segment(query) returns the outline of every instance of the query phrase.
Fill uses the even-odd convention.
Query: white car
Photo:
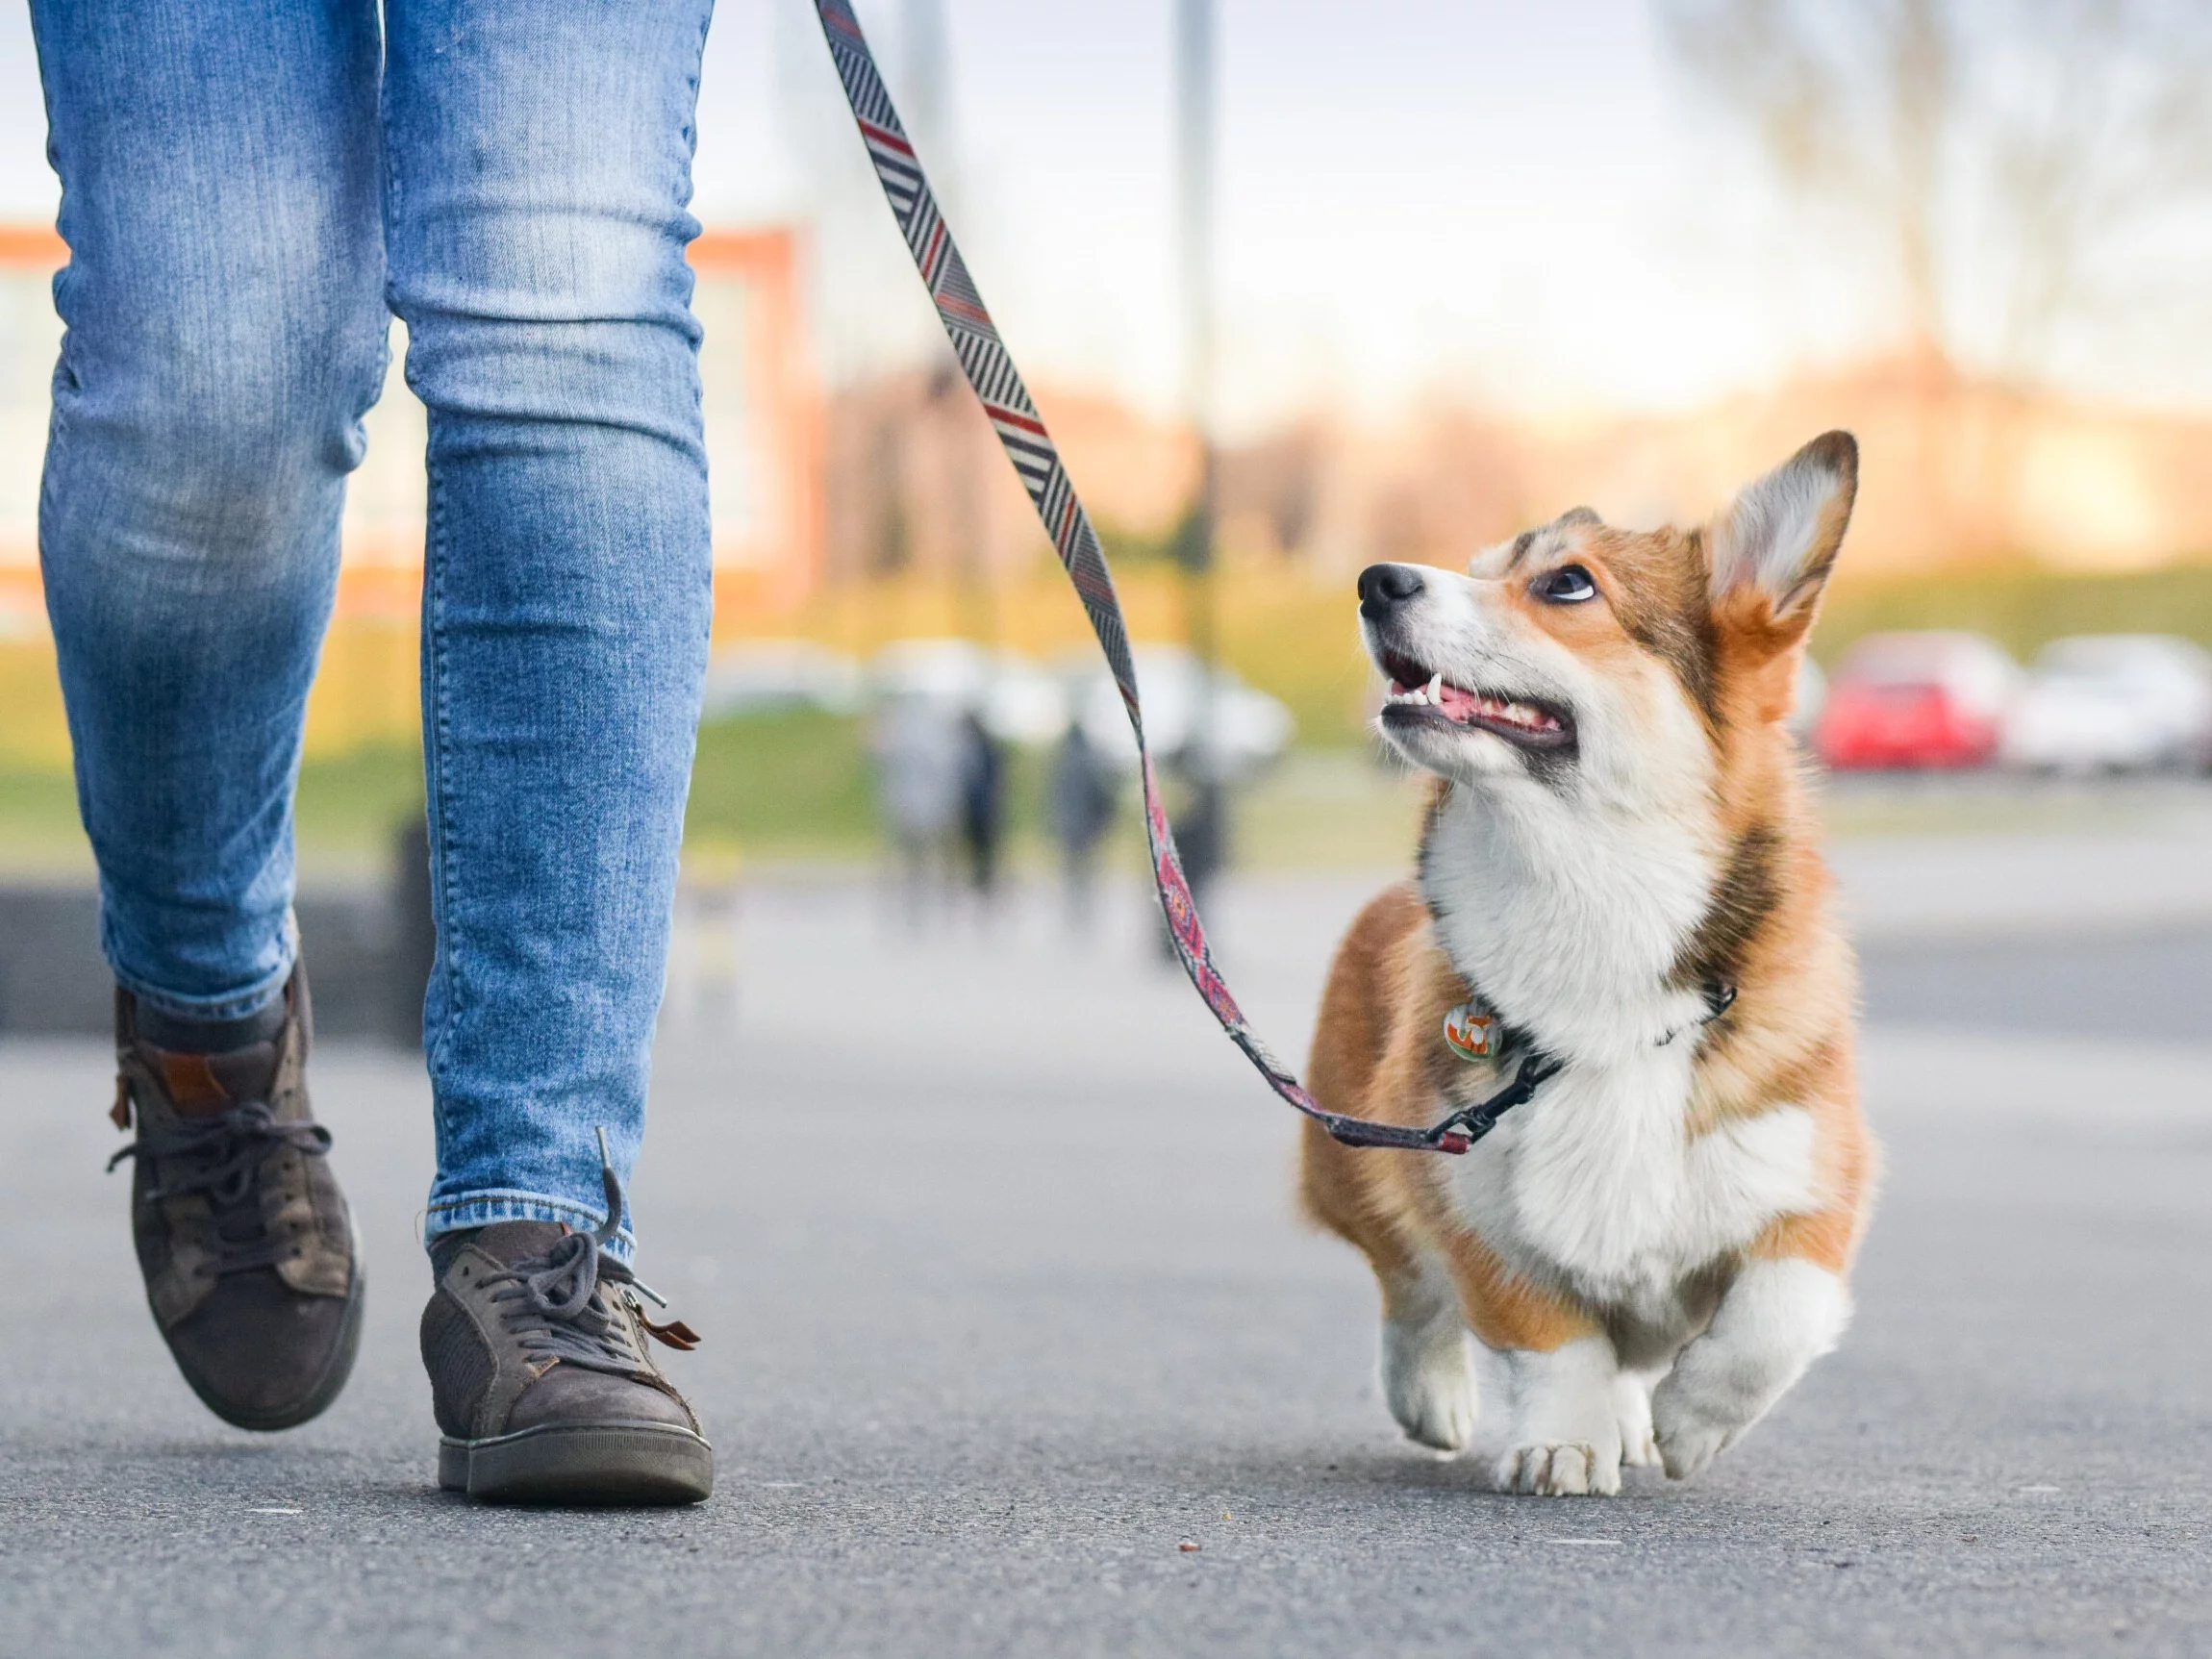
[[[2204,769],[2212,760],[2212,655],[2186,639],[2162,635],[2083,635],[2052,641],[2034,660],[2026,687],[2008,713],[2000,743],[2000,759],[2017,767],[2067,773],[2170,768]]]

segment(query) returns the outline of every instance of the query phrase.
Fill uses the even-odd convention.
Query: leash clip
[[[1462,1154],[1494,1130],[1504,1113],[1528,1101],[1542,1085],[1564,1068],[1561,1060],[1532,1051],[1525,1055],[1512,1081],[1485,1100],[1453,1113],[1428,1131],[1428,1140],[1435,1149]]]

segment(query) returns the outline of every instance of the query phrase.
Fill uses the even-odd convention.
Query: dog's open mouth
[[[1472,690],[1446,682],[1441,672],[1395,652],[1385,655],[1381,666],[1391,681],[1383,711],[1385,721],[1442,719],[1458,726],[1485,730],[1529,749],[1557,749],[1574,742],[1572,719],[1565,709],[1540,700]]]

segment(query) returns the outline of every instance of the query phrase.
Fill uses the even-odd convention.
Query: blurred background
[[[1849,426],[1864,446],[1862,497],[1798,711],[1854,905],[1882,962],[1871,994],[1919,1010],[1963,996],[2000,1022],[2020,997],[2083,996],[2084,934],[2127,944],[2099,983],[2140,1023],[2147,980],[2171,992],[2167,1024],[2196,1033],[2171,963],[2212,955],[2212,9],[2183,0],[1581,0],[1542,8],[1414,0],[1152,0],[1112,7],[1012,0],[860,0],[889,83],[1117,566],[1185,844],[1204,890],[1316,895],[1315,953],[1361,890],[1406,866],[1417,794],[1366,733],[1379,691],[1357,644],[1352,576],[1378,558],[1445,563],[1581,501],[1629,526],[1700,517],[1820,430]],[[717,587],[714,658],[692,796],[671,1004],[717,1019],[740,1004],[759,894],[863,893],[879,928],[970,942],[991,932],[1151,959],[1127,736],[1071,592],[947,353],[852,132],[808,6],[722,0],[708,48],[694,176]],[[339,607],[312,707],[300,796],[301,906],[326,1026],[408,1038],[422,961],[416,673],[424,416],[394,373],[349,499]],[[26,19],[0,14],[0,1030],[97,1030],[106,1014],[37,563],[36,511],[61,248]]]

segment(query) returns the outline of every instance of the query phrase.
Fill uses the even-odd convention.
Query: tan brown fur
[[[1518,576],[1571,558],[1592,570],[1607,604],[1547,607],[1507,585],[1496,600],[1608,675],[1672,674],[1707,731],[1713,760],[1713,820],[1720,846],[1744,855],[1675,969],[1686,985],[1712,974],[1737,989],[1735,1005],[1702,1035],[1683,1133],[1693,1139],[1788,1105],[1812,1118],[1818,1194],[1810,1209],[1777,1216],[1741,1249],[1739,1259],[1800,1257],[1839,1275],[1848,1268],[1862,1235],[1874,1174],[1874,1151],[1858,1110],[1853,1047],[1857,981],[1850,950],[1831,918],[1831,883],[1817,851],[1817,821],[1782,718],[1789,706],[1798,655],[1850,508],[1848,490],[1822,522],[1819,567],[1780,598],[1747,588],[1712,597],[1708,530],[1622,533],[1580,510],[1500,549],[1494,570]],[[1356,918],[1333,959],[1308,1073],[1317,1099],[1335,1112],[1424,1126],[1496,1086],[1484,1071],[1451,1058],[1437,1036],[1446,1011],[1471,993],[1450,963],[1418,889],[1407,883],[1383,892]],[[1345,1147],[1307,1124],[1301,1194],[1309,1216],[1367,1254],[1392,1314],[1413,1303],[1423,1259],[1446,1263],[1470,1328],[1489,1346],[1547,1351],[1605,1327],[1610,1311],[1516,1274],[1450,1202],[1442,1156]]]
[[[1449,1010],[1470,994],[1434,937],[1427,912],[1410,883],[1385,890],[1361,912],[1339,948],[1325,992],[1308,1074],[1315,1096],[1335,1111],[1420,1127],[1445,1116],[1446,1089],[1470,1077],[1486,1088],[1495,1082],[1494,1068],[1470,1068],[1449,1056],[1435,1037]],[[1302,1198],[1313,1220],[1362,1247],[1376,1273],[1388,1316],[1397,1317],[1414,1293],[1421,1244],[1448,1257],[1469,1328],[1490,1345],[1547,1350],[1598,1328],[1596,1319],[1567,1298],[1514,1274],[1474,1231],[1458,1223],[1433,1184],[1434,1155],[1348,1149],[1309,1120],[1304,1146]]]

